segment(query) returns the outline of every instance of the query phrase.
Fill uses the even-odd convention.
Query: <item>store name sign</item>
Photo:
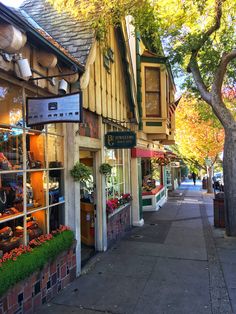
[[[126,148],[131,148],[135,146],[136,146],[136,135],[134,132],[128,131],[122,131],[120,132],[107,132],[105,135],[105,145],[106,147],[111,149]]]
[[[54,123],[69,122],[81,122],[82,118],[81,112],[82,104],[82,97],[81,93],[76,93],[74,94],[70,94],[61,96],[53,97],[47,97],[27,98],[26,103],[26,120],[27,126],[32,126],[42,124]]]

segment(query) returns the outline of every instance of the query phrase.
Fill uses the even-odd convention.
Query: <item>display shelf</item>
[[[43,206],[45,207],[41,207],[33,208],[29,210],[27,210],[27,214],[31,214],[38,211],[43,210],[45,210],[49,207],[47,206]]]
[[[0,223],[8,222],[8,221],[23,217],[25,216],[24,213],[20,213],[22,214],[15,214],[2,217],[0,217]]]

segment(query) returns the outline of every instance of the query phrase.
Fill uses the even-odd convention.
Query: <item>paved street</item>
[[[49,304],[44,305],[38,313],[73,313],[96,314],[102,313],[137,314],[185,314],[236,313],[236,238],[226,238],[223,230],[212,227],[213,219],[212,196],[207,195],[205,190],[201,190],[200,182],[195,186],[190,182],[186,182],[175,192],[171,194],[167,203],[157,212],[145,213],[144,217],[145,223],[144,228],[133,228],[131,233],[105,253],[98,254],[83,270],[83,274],[63,291]]]

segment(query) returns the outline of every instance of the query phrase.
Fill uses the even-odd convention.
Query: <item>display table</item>
[[[167,198],[167,188],[161,185],[157,187],[150,191],[143,191],[142,194],[142,201],[143,211],[156,211],[166,202]]]

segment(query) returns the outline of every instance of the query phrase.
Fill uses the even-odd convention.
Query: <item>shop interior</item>
[[[80,204],[81,210],[81,266],[84,266],[89,259],[95,254],[95,218],[94,185],[94,175],[90,175],[90,180],[80,183],[80,196],[81,200]],[[91,168],[93,174],[94,164],[94,153],[90,151],[84,150],[80,150],[80,162]]]
[[[153,160],[150,158],[142,158],[141,163],[142,184],[142,188],[143,192],[149,192],[156,188],[157,187],[163,184],[162,181],[162,172],[161,167],[155,160],[154,158]]]

